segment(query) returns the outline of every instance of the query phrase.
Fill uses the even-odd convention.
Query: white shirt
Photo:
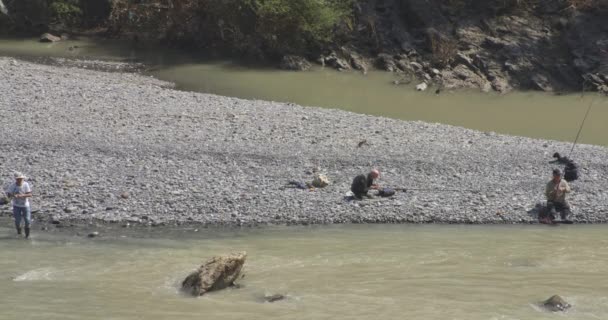
[[[12,205],[16,207],[30,207],[30,205],[29,198],[14,198],[14,195],[19,194],[26,194],[31,192],[31,188],[29,184],[28,183],[24,181],[21,186],[16,186],[18,185],[14,182],[10,185],[6,191],[7,193],[12,194],[13,198],[12,199]]]

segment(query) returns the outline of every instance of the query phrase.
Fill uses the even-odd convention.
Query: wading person
[[[567,221],[568,217],[571,213],[570,206],[566,199],[566,194],[571,192],[570,186],[562,177],[560,169],[554,169],[552,179],[548,183],[546,187],[545,193],[547,200],[547,207],[548,219],[555,219],[559,211],[562,222],[563,221]]]
[[[21,225],[21,220],[23,219],[25,223],[25,237],[29,239],[30,232],[31,216],[31,212],[29,198],[32,197],[32,190],[28,183],[25,181],[26,177],[21,173],[15,173],[15,182],[10,185],[6,191],[7,196],[12,199],[13,213],[16,229],[19,236],[22,232]]]
[[[364,196],[369,197],[367,192],[371,189],[376,189],[379,187],[374,184],[374,180],[378,179],[380,175],[380,171],[374,169],[369,172],[367,176],[363,175],[360,175],[354,178],[351,186],[351,190],[357,199],[362,199]]]

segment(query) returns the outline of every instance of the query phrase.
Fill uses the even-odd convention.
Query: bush
[[[351,14],[350,10],[349,1],[331,0],[255,0],[255,10],[257,18],[256,30],[271,50],[279,52],[300,51],[307,47],[319,45],[332,41],[334,27],[343,19]]]
[[[52,21],[55,23],[63,23],[67,25],[75,25],[80,23],[82,19],[82,11],[80,7],[79,0],[52,0],[49,7]]]
[[[165,34],[170,40],[187,41],[201,46],[222,45],[241,52],[256,49],[271,55],[280,55],[292,53],[300,53],[323,45],[335,39],[335,25],[346,19],[350,19],[353,14],[353,0],[176,0],[171,0],[166,8],[166,14],[146,14],[152,11],[162,12],[161,5],[153,6],[154,1],[139,5],[129,5],[128,0],[115,0],[112,19],[119,28],[125,27],[125,23],[131,23],[130,29],[137,32],[146,31],[157,31]],[[154,26],[158,30],[142,30],[142,26]],[[131,19],[125,19],[129,14]]]

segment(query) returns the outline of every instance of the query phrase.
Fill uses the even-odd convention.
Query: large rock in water
[[[61,41],[61,38],[57,36],[55,36],[49,33],[44,33],[40,38],[39,42],[43,42],[47,43],[52,42],[56,42]]]
[[[194,296],[201,296],[208,292],[223,289],[233,285],[238,278],[245,261],[247,254],[244,252],[223,256],[217,256],[210,259],[197,270],[189,275],[182,283],[182,291],[192,294]]]
[[[566,302],[563,298],[558,295],[554,295],[544,302],[543,305],[546,308],[551,311],[556,312],[564,311],[570,308],[571,306],[570,304]]]

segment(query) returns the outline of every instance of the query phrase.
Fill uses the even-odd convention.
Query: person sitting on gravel
[[[378,189],[378,185],[374,184],[374,180],[378,179],[381,173],[376,169],[372,169],[367,176],[363,175],[360,175],[354,178],[351,186],[351,190],[353,193],[355,198],[360,199],[364,196],[369,197],[368,192],[371,189]]]
[[[15,173],[15,182],[8,187],[6,191],[7,197],[12,198],[13,212],[14,220],[18,235],[21,235],[21,220],[23,219],[25,223],[25,237],[29,238],[30,233],[31,215],[29,199],[28,198],[32,197],[32,190],[28,183],[24,181],[27,178],[21,173]]]
[[[547,184],[545,192],[547,200],[547,210],[548,216],[544,218],[551,220],[543,222],[552,222],[559,211],[561,218],[562,221],[568,221],[567,219],[571,212],[570,206],[566,199],[566,194],[571,192],[570,186],[568,184],[562,177],[560,169],[554,169],[552,179]]]

